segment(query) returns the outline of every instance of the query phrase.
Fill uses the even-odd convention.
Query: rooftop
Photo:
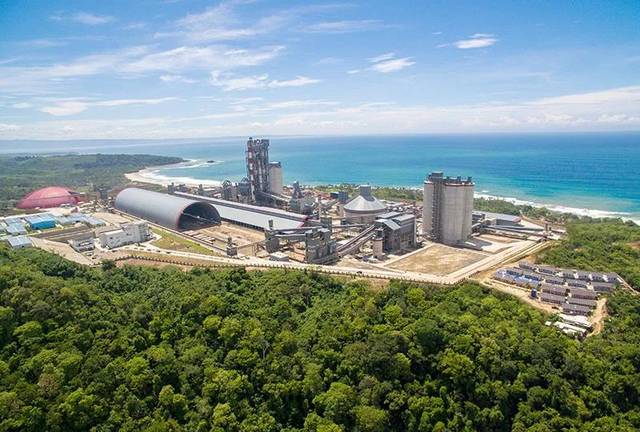
[[[269,228],[269,221],[273,219],[273,228],[279,230],[297,228],[303,226],[308,219],[308,216],[277,209],[234,202],[180,192],[176,192],[176,195],[212,204],[218,212],[221,218],[225,220],[265,230]]]

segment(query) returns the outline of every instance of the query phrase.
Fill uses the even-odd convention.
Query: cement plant
[[[538,308],[562,313],[567,317],[560,329],[571,334],[582,334],[592,325],[586,317],[597,314],[604,306],[599,293],[611,291],[623,281],[615,274],[604,275],[587,270],[537,268],[528,263],[528,258],[562,235],[562,230],[518,216],[474,211],[474,180],[462,173],[425,172],[421,202],[377,199],[375,187],[365,184],[358,186],[355,195],[339,188],[329,192],[295,182],[286,185],[283,179],[286,166],[269,158],[270,140],[249,138],[245,146],[246,176],[237,182],[225,179],[219,187],[191,186],[171,183],[167,188],[127,187],[121,190],[98,190],[95,197],[85,197],[68,188],[50,187],[31,192],[17,206],[32,213],[13,215],[0,219],[0,230],[13,248],[37,246],[83,264],[95,265],[105,260],[157,265],[172,264],[185,267],[202,266],[241,266],[249,268],[279,268],[306,269],[340,275],[373,279],[395,279],[453,285],[467,278],[475,278],[495,288],[517,296]]]

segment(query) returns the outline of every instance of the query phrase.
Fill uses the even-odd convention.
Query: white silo
[[[474,184],[471,178],[463,179],[459,177],[453,178],[444,176],[442,172],[434,172],[428,176],[424,183],[423,196],[423,235],[448,245],[459,245],[465,242],[471,234],[472,228],[472,219]]]
[[[270,162],[268,174],[269,178],[269,189],[272,194],[281,195],[283,194],[283,176],[282,167],[280,162]]]

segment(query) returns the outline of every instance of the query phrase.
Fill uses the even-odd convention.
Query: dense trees
[[[13,207],[16,201],[29,192],[40,187],[54,185],[62,185],[79,189],[85,191],[90,185],[112,187],[124,184],[126,180],[124,173],[137,171],[148,166],[154,166],[182,162],[181,158],[146,155],[118,155],[94,154],[90,155],[27,156],[0,156],[0,208],[9,209]]]
[[[88,269],[33,249],[15,252],[0,247],[0,431],[136,431],[372,431],[631,431],[640,429],[640,300],[621,291],[610,298],[610,318],[603,334],[579,343],[544,325],[545,316],[510,297],[494,294],[470,282],[454,288],[420,287],[391,282],[387,290],[375,292],[362,282],[342,282],[313,273],[276,271],[264,272],[157,269],[136,267]]]

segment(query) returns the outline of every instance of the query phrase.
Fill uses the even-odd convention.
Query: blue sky
[[[292,134],[335,134],[640,130],[640,1],[378,1],[334,2],[138,0],[134,1],[0,1],[0,139],[167,138]]]

